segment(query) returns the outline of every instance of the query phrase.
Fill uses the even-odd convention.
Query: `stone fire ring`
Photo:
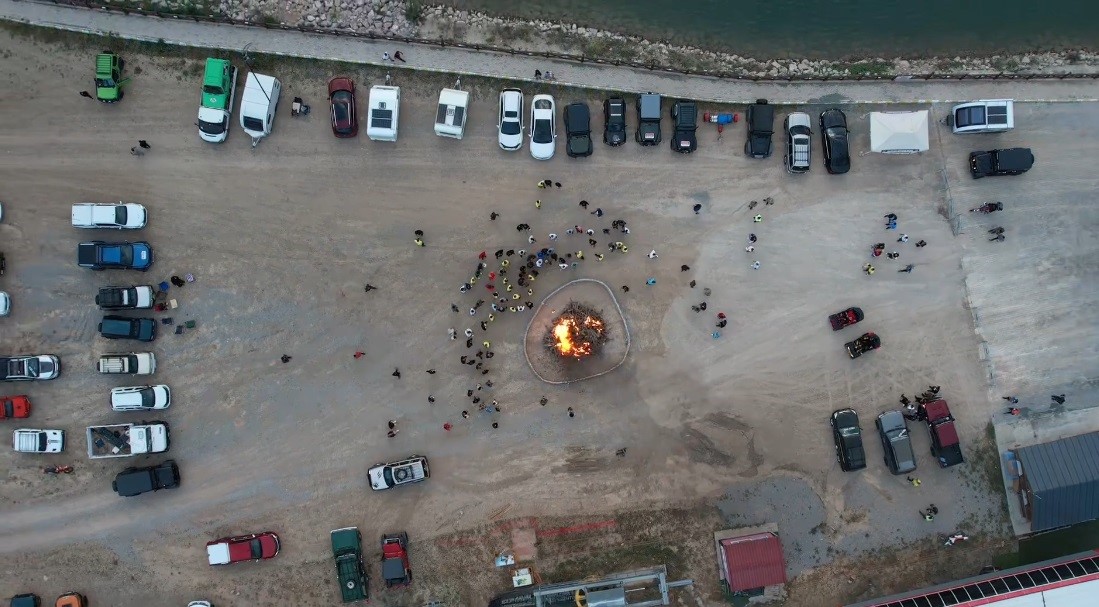
[[[554,290],[540,303],[528,324],[525,335],[524,352],[529,367],[540,380],[555,385],[572,383],[605,375],[616,369],[625,361],[629,351],[631,340],[625,317],[611,288],[603,282],[593,279],[584,278],[571,281]],[[601,311],[607,330],[608,341],[603,346],[599,354],[576,360],[562,358],[548,350],[543,344],[543,339],[560,312],[571,301],[577,301]]]

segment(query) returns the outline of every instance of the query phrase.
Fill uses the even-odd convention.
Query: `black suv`
[[[611,146],[619,146],[625,143],[626,139],[626,102],[622,99],[617,97],[604,100],[603,104],[605,124],[603,138],[604,143]]]
[[[590,156],[593,151],[593,147],[590,135],[590,114],[588,106],[584,103],[574,102],[566,106],[564,113],[564,119],[566,134],[566,152],[568,156],[573,158]]]
[[[155,318],[131,318],[113,315],[104,316],[97,328],[103,337],[111,339],[131,339],[147,342],[155,340],[157,331]]]
[[[659,144],[661,140],[660,122],[661,118],[661,96],[650,92],[640,95],[636,103],[639,120],[634,139],[643,146],[654,146]]]
[[[697,106],[694,102],[686,101],[676,101],[671,108],[671,117],[673,121],[673,138],[671,142],[671,150],[682,153],[691,153],[697,149],[696,131],[697,127]]]
[[[746,115],[748,133],[745,145],[745,154],[751,157],[761,159],[770,157],[772,153],[772,141],[774,118],[774,108],[768,104],[767,99],[758,99],[755,104],[749,106]]]
[[[830,421],[833,432],[833,437],[839,462],[842,470],[847,471],[855,471],[866,467],[865,453],[862,440],[861,429],[857,413],[851,407],[833,412]]]
[[[823,111],[819,119],[826,170],[832,174],[844,174],[850,170],[849,135],[845,113],[838,109],[833,108]]]
[[[116,476],[111,488],[120,496],[127,497],[135,496],[164,489],[178,488],[181,480],[178,467],[173,460],[168,460],[160,464],[147,467],[134,467],[126,468]]]
[[[974,179],[990,176],[1018,175],[1027,171],[1033,166],[1034,156],[1029,148],[1010,148],[997,150],[971,152],[969,157],[971,174]]]

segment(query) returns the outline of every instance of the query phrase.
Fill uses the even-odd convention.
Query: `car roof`
[[[902,413],[900,411],[892,410],[881,413],[878,417],[878,419],[884,431],[889,431],[906,427]]]
[[[586,104],[579,102],[574,102],[566,106],[566,113],[570,120],[578,121],[583,120],[590,120],[590,112],[588,107]]]
[[[811,127],[811,118],[807,113],[801,112],[793,112],[789,114],[788,119],[789,126],[802,126]]]
[[[774,106],[768,104],[756,103],[751,105],[753,126],[772,126],[774,117]]]

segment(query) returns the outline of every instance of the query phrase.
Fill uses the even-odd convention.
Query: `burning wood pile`
[[[590,307],[572,300],[554,320],[543,339],[543,343],[548,350],[562,358],[582,359],[599,353],[601,348],[608,340],[606,325],[600,312]]]

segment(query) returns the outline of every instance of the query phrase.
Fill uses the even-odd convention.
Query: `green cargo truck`
[[[368,579],[364,569],[361,546],[361,534],[355,526],[331,531],[331,543],[336,565],[337,575],[343,604],[365,600],[369,597]]]
[[[226,59],[208,58],[205,66],[200,106],[198,114],[199,137],[207,142],[218,143],[223,142],[227,137],[231,120],[231,114],[234,101],[237,76],[237,68]]]
[[[121,78],[125,63],[119,56],[109,51],[104,51],[97,55],[95,63],[95,79],[96,99],[105,103],[113,103],[123,99],[123,92],[122,87],[129,82],[129,78]]]

